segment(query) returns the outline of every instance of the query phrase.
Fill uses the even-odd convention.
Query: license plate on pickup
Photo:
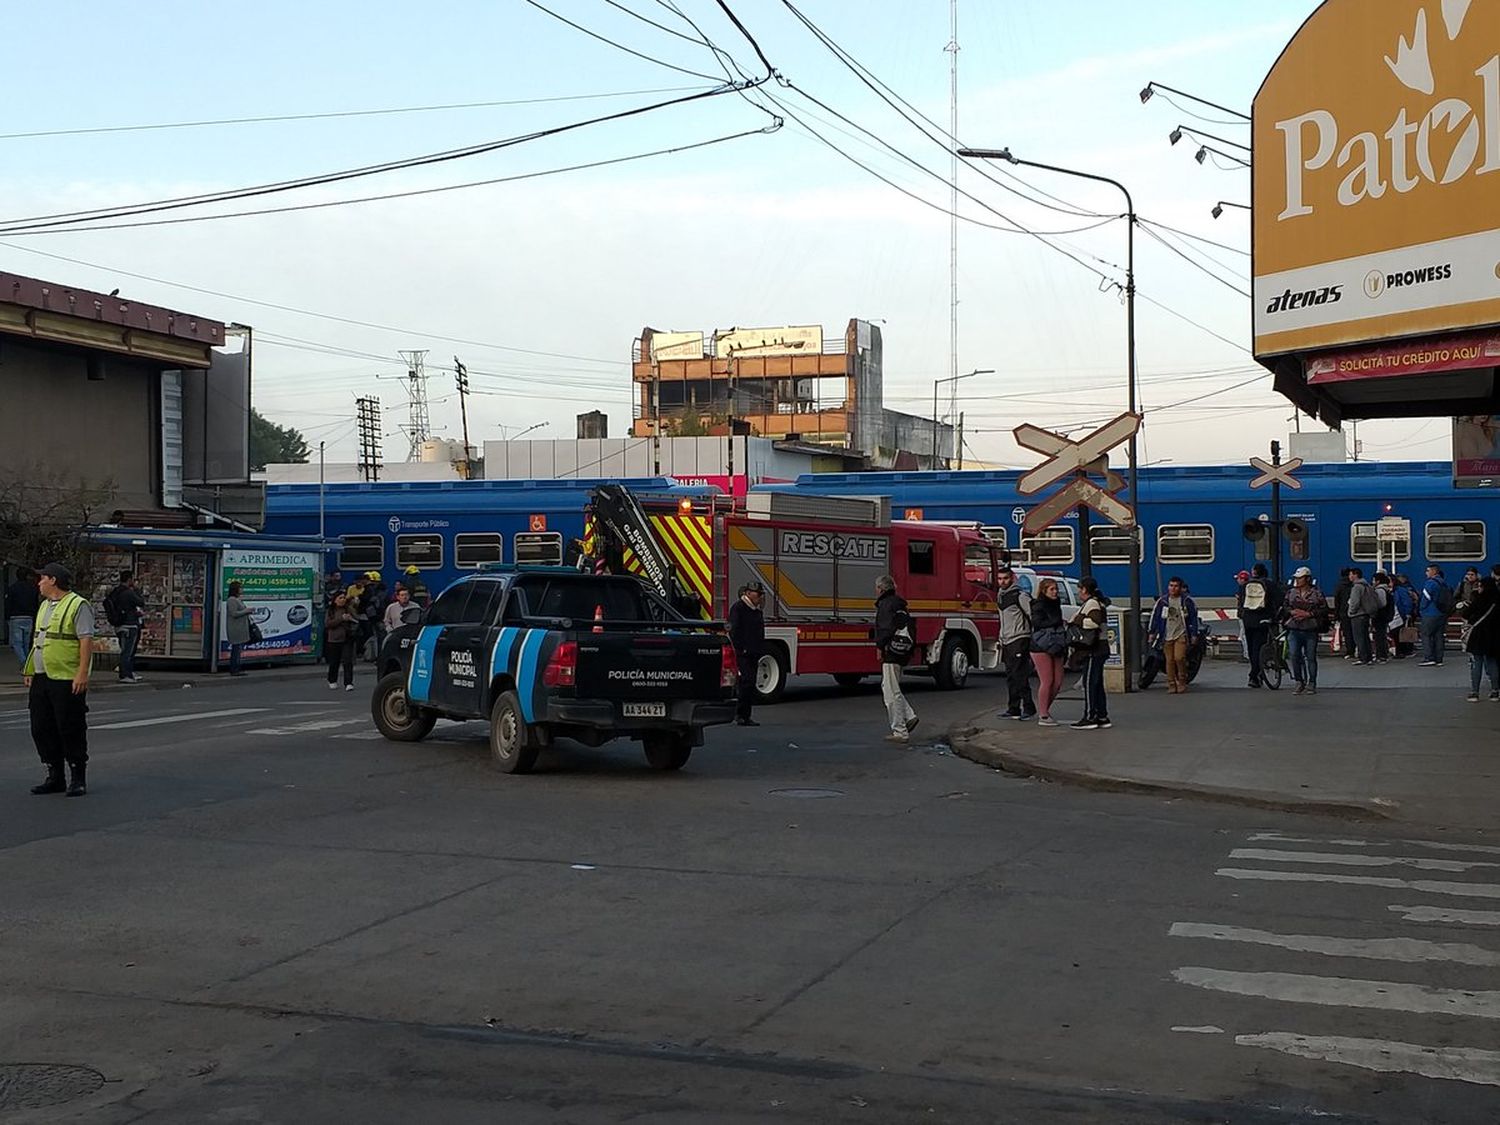
[[[622,715],[626,718],[665,718],[667,713],[667,705],[663,702],[642,702],[632,703],[628,702],[622,704]]]

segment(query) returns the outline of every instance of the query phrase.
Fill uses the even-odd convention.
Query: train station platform
[[[1296,697],[1290,678],[1278,692],[1246,688],[1246,665],[1224,661],[1207,662],[1188,694],[1169,696],[1160,682],[1147,692],[1110,696],[1111,730],[1071,730],[1067,725],[1081,714],[1081,692],[1074,683],[1052,709],[1061,726],[1050,728],[999,718],[1004,688],[993,694],[1001,703],[950,733],[955,753],[1006,772],[1095,788],[1157,793],[1265,807],[1419,823],[1431,827],[1500,832],[1500,701],[1489,702],[1487,680],[1476,703],[1466,702],[1469,680],[1467,656],[1451,648],[1442,667],[1419,667],[1415,658],[1362,668],[1335,656],[1321,658],[1318,695]]]

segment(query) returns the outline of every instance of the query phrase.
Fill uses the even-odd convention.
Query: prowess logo
[[[1271,301],[1266,310],[1267,314],[1274,314],[1321,305],[1340,302],[1342,295],[1342,284],[1296,292],[1288,289]]]

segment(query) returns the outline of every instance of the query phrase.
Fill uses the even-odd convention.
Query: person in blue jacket
[[[1162,646],[1169,693],[1185,693],[1188,688],[1187,654],[1201,627],[1195,602],[1187,592],[1186,582],[1174,575],[1168,582],[1167,592],[1158,599],[1154,608],[1149,628],[1150,638]]]
[[[1413,653],[1414,646],[1400,640],[1400,630],[1404,627],[1412,625],[1415,621],[1417,608],[1416,596],[1408,578],[1403,574],[1393,574],[1392,598],[1395,611],[1390,626],[1393,637],[1392,652],[1395,659],[1403,659]]]
[[[1443,572],[1439,566],[1431,564],[1427,568],[1427,576],[1420,593],[1418,610],[1420,635],[1423,647],[1423,659],[1420,666],[1429,667],[1443,665],[1446,625],[1453,606],[1453,596],[1443,577]]]

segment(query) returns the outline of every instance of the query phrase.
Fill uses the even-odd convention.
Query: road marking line
[[[1299,934],[1285,935],[1261,930],[1210,924],[1174,922],[1168,936],[1238,942],[1284,948],[1289,950],[1333,956],[1386,960],[1413,963],[1439,961],[1480,966],[1500,966],[1500,952],[1465,943],[1443,943],[1404,938],[1358,939]]]
[[[1377,841],[1358,839],[1334,838],[1317,838],[1289,835],[1272,831],[1251,833],[1247,839],[1253,841],[1291,843],[1304,843],[1356,847],[1385,848],[1397,844],[1408,846],[1479,854],[1500,855],[1500,846],[1467,844],[1419,840]]]
[[[249,730],[247,734],[258,735],[281,736],[330,730],[366,720],[362,718],[353,718],[314,720],[285,727],[275,728],[261,728]]]
[[[1485,1085],[1500,1085],[1500,1052],[1464,1047],[1436,1047],[1390,1041],[1332,1036],[1307,1036],[1284,1032],[1235,1036],[1236,1045],[1269,1049],[1304,1058],[1339,1063],[1374,1071],[1418,1074],[1425,1077],[1460,1081]]]
[[[92,726],[91,730],[121,730],[204,720],[265,712],[270,708],[237,708],[217,711],[202,712],[164,716],[146,719],[123,721]]]
[[[1215,875],[1244,880],[1332,883],[1400,889],[1412,889],[1428,893],[1487,898],[1500,898],[1500,885],[1426,880],[1408,880],[1392,877],[1341,875],[1308,872],[1220,868]]]
[[[1450,923],[1491,926],[1500,926],[1500,912],[1457,909],[1411,905],[1390,905],[1386,908],[1392,912],[1401,913],[1406,921],[1419,922]]]
[[[1226,1034],[1225,1029],[1213,1025],[1195,1026],[1179,1026],[1170,1027],[1170,1031],[1178,1033],[1207,1034]]]
[[[334,739],[372,741],[380,739],[384,737],[377,729],[373,731],[364,731],[333,735]]]
[[[1408,866],[1421,870],[1460,873],[1476,868],[1500,868],[1500,863],[1480,860],[1458,860],[1400,856],[1363,855],[1347,853],[1332,853],[1289,851],[1251,848],[1236,848],[1229,853],[1230,859],[1323,864],[1349,866]]]
[[[1173,977],[1181,983],[1208,990],[1296,1003],[1492,1019],[1500,1019],[1500,992],[1450,989],[1408,983],[1273,972],[1246,972],[1192,966],[1173,969]]]

